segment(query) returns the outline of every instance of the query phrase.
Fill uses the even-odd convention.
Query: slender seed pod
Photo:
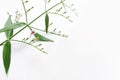
[[[48,33],[49,21],[49,17],[47,13],[46,12],[45,19],[45,29],[46,33]]]

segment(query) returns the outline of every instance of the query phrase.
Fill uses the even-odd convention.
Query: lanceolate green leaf
[[[46,12],[45,19],[45,29],[46,33],[48,33],[49,21],[49,17],[47,13]]]
[[[6,74],[7,74],[9,69],[11,57],[11,43],[9,41],[5,43],[3,47],[3,61]]]
[[[12,24],[11,16],[9,14],[9,16],[4,26],[6,28],[10,27]],[[11,36],[12,36],[13,32],[13,29],[5,31],[6,36],[7,38]]]
[[[14,29],[19,28],[26,25],[24,22],[21,22],[13,24],[11,26],[2,28],[1,30],[0,28],[0,34],[2,32],[6,32],[6,31]]]
[[[35,33],[34,35],[38,41],[51,42],[53,42],[53,40],[47,38],[38,33]]]

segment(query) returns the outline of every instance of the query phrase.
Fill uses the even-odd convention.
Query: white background
[[[53,43],[48,43],[46,48],[49,53],[48,55],[43,54],[29,46],[18,43],[13,43],[12,56],[12,60],[8,78],[8,80],[120,80],[120,27],[120,1],[118,0],[67,0],[66,2],[74,3],[79,16],[80,17],[76,17],[72,15],[70,16],[73,16],[73,23],[67,23],[69,22],[64,23],[61,19],[57,19],[56,22],[60,22],[59,27],[61,23],[64,30],[62,30],[69,34],[69,38],[63,38],[54,36],[50,38],[53,38],[55,42]],[[4,23],[8,16],[7,17],[6,11],[11,12],[11,14],[14,14],[15,10],[18,9],[21,11],[23,10],[20,6],[20,0],[16,1],[17,0],[3,0],[0,4],[0,28],[2,28],[4,24]],[[2,62],[2,47],[0,47],[0,80],[4,80],[6,79]],[[42,6],[44,2],[45,1],[38,0],[34,0],[32,4],[29,6],[37,4],[36,5],[36,7]],[[37,11],[32,14],[31,12],[31,17],[35,17],[37,13],[39,8],[36,8]],[[2,41],[3,35],[4,34],[0,34],[0,41]],[[55,16],[51,18],[55,19]],[[38,4],[40,3],[41,5]]]

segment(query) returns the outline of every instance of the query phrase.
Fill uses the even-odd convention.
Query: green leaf
[[[2,28],[1,30],[0,28],[0,34],[2,32],[6,32],[6,31],[14,29],[19,28],[26,25],[24,22],[20,22],[16,23],[11,25],[12,26]]]
[[[35,33],[34,36],[35,36],[37,41],[41,41],[48,42],[53,42],[53,40],[47,38],[38,33]]]
[[[7,28],[12,25],[12,22],[10,14],[4,26],[6,28]],[[5,31],[6,37],[8,38],[13,35],[13,29]]]
[[[45,29],[46,33],[48,33],[49,21],[49,17],[47,13],[46,12],[45,19]]]
[[[9,69],[11,57],[11,43],[9,41],[5,43],[3,47],[3,61],[6,74],[7,74]]]

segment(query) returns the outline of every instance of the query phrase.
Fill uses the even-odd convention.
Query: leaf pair
[[[26,25],[24,22],[20,22],[18,23],[17,23],[9,25],[8,26],[1,29],[0,30],[0,34],[2,32],[7,32],[5,31],[12,30],[18,28],[19,28]],[[6,33],[6,34],[7,34],[8,33]]]
[[[10,41],[8,41],[4,44],[3,49],[3,61],[6,74],[7,74],[9,69],[11,58],[11,45]],[[8,19],[5,24],[4,27],[4,29],[8,29],[13,23],[12,22],[10,14],[8,18]],[[13,29],[8,30],[4,31],[6,35],[6,38],[8,38],[13,35]]]

